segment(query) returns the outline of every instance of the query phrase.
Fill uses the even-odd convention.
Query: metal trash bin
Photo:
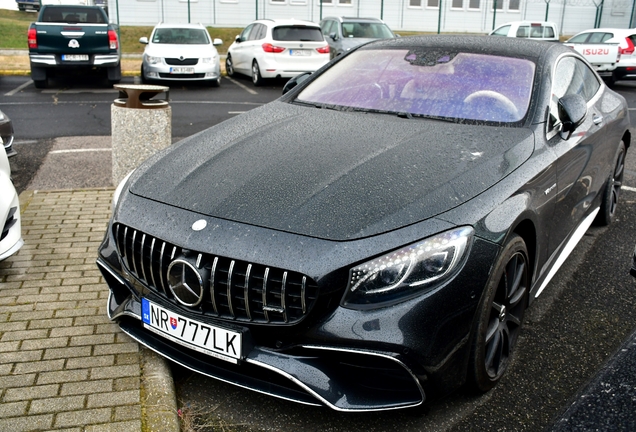
[[[119,84],[114,86],[119,92],[119,96],[111,107],[112,158],[112,181],[115,186],[131,171],[156,152],[171,145],[171,108],[169,104],[169,87],[156,85],[133,85]],[[163,93],[165,98],[152,99]]]

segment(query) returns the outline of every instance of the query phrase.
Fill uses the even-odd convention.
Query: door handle
[[[603,117],[602,116],[594,115],[593,118],[593,122],[595,125],[599,125],[603,121]]]

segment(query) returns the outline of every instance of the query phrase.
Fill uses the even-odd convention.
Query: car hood
[[[181,55],[185,58],[193,58],[212,57],[217,54],[217,52],[213,45],[191,44],[178,45],[176,44],[152,44],[147,46],[144,53],[147,55],[168,58],[179,58]]]
[[[437,215],[461,204],[494,185],[529,158],[534,148],[533,134],[530,129],[469,125],[422,119],[406,119],[391,115],[318,109],[276,101],[206,130],[183,141],[146,161],[131,179],[130,191],[134,194],[205,215],[298,234],[333,240],[355,239],[390,231]]]

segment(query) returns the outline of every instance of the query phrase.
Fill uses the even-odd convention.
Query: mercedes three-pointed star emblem
[[[174,296],[177,301],[185,306],[194,307],[200,304],[203,298],[203,279],[197,268],[187,261],[180,259],[175,259],[169,266],[167,271],[168,285]]]

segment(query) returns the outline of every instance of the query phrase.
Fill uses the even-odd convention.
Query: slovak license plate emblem
[[[217,358],[237,364],[242,354],[242,334],[237,332],[210,325],[187,318],[142,298],[142,319],[144,327],[172,341],[189,348]]]

